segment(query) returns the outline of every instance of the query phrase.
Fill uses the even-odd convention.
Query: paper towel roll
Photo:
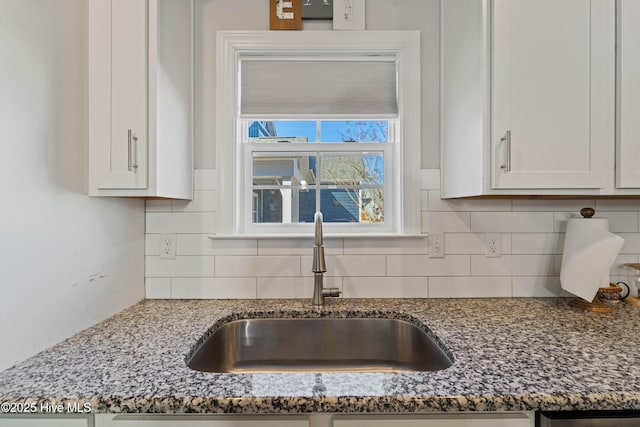
[[[624,243],[624,239],[608,231],[608,220],[591,218],[570,218],[567,223],[560,278],[562,288],[571,293],[590,302],[596,296],[599,287],[608,286],[610,282],[609,277],[609,270]]]

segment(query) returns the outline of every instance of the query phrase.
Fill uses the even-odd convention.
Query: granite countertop
[[[232,413],[389,412],[635,409],[640,408],[640,309],[621,303],[609,314],[586,313],[570,307],[566,299],[524,299],[331,299],[321,313],[310,311],[310,300],[146,300],[1,373],[0,378],[0,402],[91,403],[93,412],[182,413],[219,412]],[[199,338],[218,325],[231,319],[247,317],[303,317],[307,316],[392,317],[424,322],[455,356],[454,364],[448,369],[434,372],[358,373],[216,374],[192,371],[185,365],[185,358]]]

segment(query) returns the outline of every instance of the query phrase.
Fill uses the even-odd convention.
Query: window
[[[257,32],[219,32],[218,37],[218,75],[217,150],[221,205],[233,208],[218,215],[219,235],[238,235],[310,234],[314,211],[323,211],[326,233],[369,234],[414,234],[418,232],[419,206],[419,77],[418,34],[414,32],[298,33],[291,35]]]
[[[390,201],[385,199],[385,194],[392,192],[392,175],[394,131],[397,127],[395,119],[368,121],[324,120],[311,121],[307,120],[246,120],[242,121],[243,169],[244,173],[242,194],[244,195],[245,228],[256,232],[267,229],[275,232],[279,229],[294,229],[299,224],[312,223],[316,211],[322,211],[325,224],[359,225],[351,228],[355,233],[365,223],[370,230],[380,231],[389,229],[390,219],[386,211],[393,212]]]

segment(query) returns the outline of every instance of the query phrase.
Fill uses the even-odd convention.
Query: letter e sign
[[[301,0],[270,0],[270,30],[302,30],[302,16]]]

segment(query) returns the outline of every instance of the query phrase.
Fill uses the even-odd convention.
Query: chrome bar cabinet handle
[[[138,165],[137,162],[137,141],[138,139],[136,134],[130,129],[128,131],[128,171],[137,172]]]
[[[511,172],[511,131],[507,130],[504,135],[500,138],[500,142],[505,143],[505,163],[500,166],[501,169],[506,172]]]

